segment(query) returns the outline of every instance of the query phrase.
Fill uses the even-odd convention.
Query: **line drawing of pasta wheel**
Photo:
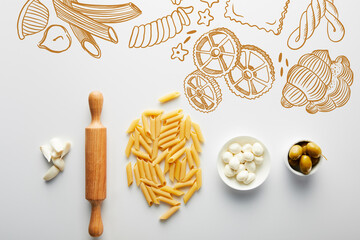
[[[220,88],[218,84],[214,78],[206,76],[198,70],[196,70],[187,76],[184,82],[184,86],[185,94],[190,104],[194,109],[204,113],[208,113],[214,111],[219,104],[222,100],[222,96]]]
[[[237,63],[234,69],[229,72],[225,77],[226,82],[231,92],[238,96],[251,100],[258,98],[270,90],[275,79],[275,73],[273,64],[271,59],[267,53],[261,49],[255,46],[251,45],[242,45],[240,60]]]
[[[225,75],[235,67],[236,63],[240,57],[240,52],[241,46],[239,41],[235,34],[231,31],[225,28],[218,28],[210,31],[202,35],[197,41],[194,46],[194,50],[193,55],[195,64],[198,69],[207,76],[213,77],[217,78]]]

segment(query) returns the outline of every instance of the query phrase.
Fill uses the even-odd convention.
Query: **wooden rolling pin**
[[[86,199],[91,203],[92,207],[91,217],[89,225],[89,234],[94,237],[100,236],[103,231],[103,225],[101,217],[101,206],[102,202],[106,197],[106,150],[107,146],[106,129],[101,123],[100,119],[103,103],[103,96],[101,92],[95,91],[90,93],[89,98],[89,104],[92,120],[89,126],[85,130],[85,145],[86,189],[85,193],[86,195]]]

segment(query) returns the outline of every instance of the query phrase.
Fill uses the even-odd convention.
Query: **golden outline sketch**
[[[163,17],[151,22],[137,26],[133,28],[129,43],[129,48],[142,48],[151,47],[158,44],[165,42],[170,39],[174,37],[178,34],[182,32],[184,26],[190,26],[191,21],[188,15],[191,14],[194,8],[190,6],[191,7],[179,7],[175,10],[169,15]]]
[[[207,4],[209,8],[211,8],[213,4],[218,3],[219,3],[219,0],[199,0],[202,2]]]
[[[177,46],[172,48],[172,52],[171,59],[179,59],[180,61],[184,61],[185,56],[189,53],[189,51],[185,49],[183,49],[183,47],[182,43],[179,43]]]
[[[332,0],[312,0],[311,2],[303,13],[300,19],[299,27],[293,31],[288,40],[288,47],[294,50],[300,49],[305,43],[314,33],[315,30],[319,25],[322,19],[325,17],[327,21],[327,34],[329,39],[334,42],[339,42],[344,38],[345,34],[345,29],[343,25],[340,21],[338,12]]]
[[[351,93],[350,87],[353,82],[353,72],[350,67],[350,61],[344,56],[340,56],[335,59],[335,61],[332,61],[327,50],[316,50],[311,53],[303,55],[299,60],[297,64],[290,69],[287,76],[287,81],[282,92],[283,95],[281,101],[282,106],[286,108],[306,106],[306,112],[313,114],[319,112],[329,112],[335,109],[343,106],[349,101]]]
[[[210,10],[208,8],[203,11],[204,12],[200,11],[198,12],[199,18],[199,20],[197,22],[198,25],[202,25],[202,24],[206,26],[209,26],[211,21],[215,19],[214,18],[210,13]]]
[[[71,45],[72,42],[71,37],[66,28],[60,25],[50,25],[45,31],[43,37],[39,43],[38,42],[38,47],[42,49],[44,49],[54,53],[60,53],[65,51],[69,49]]]
[[[182,1],[183,0],[171,0],[172,4],[176,5],[180,5]]]

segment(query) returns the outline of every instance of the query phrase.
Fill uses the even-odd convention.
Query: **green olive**
[[[302,147],[298,145],[293,145],[295,146],[292,146],[289,152],[289,158],[292,160],[298,160],[301,156],[303,154],[302,149]]]
[[[288,159],[289,164],[293,169],[298,170],[299,168],[299,161],[297,160]]]
[[[318,158],[320,157],[322,152],[319,146],[312,142],[309,142],[307,145],[307,153],[310,157],[314,158]]]
[[[304,174],[306,175],[310,173],[312,168],[312,162],[310,157],[306,155],[302,155],[300,159],[299,165],[300,167],[300,171]]]
[[[303,154],[307,154],[307,147],[308,146],[304,145],[302,147]]]

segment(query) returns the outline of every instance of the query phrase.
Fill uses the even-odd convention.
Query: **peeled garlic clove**
[[[249,173],[247,178],[248,179],[244,180],[244,184],[249,184],[254,181],[256,177],[255,173]]]
[[[55,166],[61,171],[63,171],[65,166],[65,161],[61,158],[57,158],[59,159],[53,159],[52,161]]]
[[[228,165],[229,165],[230,168],[236,171],[239,167],[240,163],[241,162],[237,159],[239,158],[233,157],[230,161]]]
[[[235,156],[239,161],[241,163],[245,163],[244,154],[240,152],[241,153],[236,154]]]
[[[247,172],[251,172],[254,173],[256,170],[256,166],[255,162],[251,161],[252,162],[246,162],[245,164],[245,168],[249,171]]]
[[[237,154],[241,152],[242,148],[240,144],[238,143],[232,143],[229,147],[229,151],[234,154]]]
[[[242,150],[245,152],[251,152],[252,150],[252,145],[250,144],[246,144],[244,145]]]
[[[238,170],[236,172],[237,174],[241,172],[242,171],[246,170],[246,168],[244,164],[240,164]]]
[[[56,153],[60,153],[61,154],[65,147],[65,142],[58,138],[54,138],[50,140],[50,144]]]
[[[247,152],[249,151],[245,152],[244,151],[243,157],[244,155],[244,160],[248,162],[250,162],[254,160],[254,154],[251,152]]]
[[[259,157],[255,156],[254,159],[255,164],[257,165],[261,165],[262,164],[264,160],[262,156]]]
[[[45,49],[51,52],[56,53],[60,53],[65,51],[70,48],[71,44],[71,38],[66,28],[60,25],[52,25],[46,29],[43,36],[42,40],[38,43],[38,47],[42,49]]]
[[[53,151],[52,147],[48,144],[42,146],[40,146],[40,150],[44,156],[47,160],[49,162],[51,161],[52,155],[52,151]]]
[[[224,169],[224,172],[225,176],[229,177],[230,178],[234,176],[235,175],[235,171],[231,169],[229,165],[227,164]]]
[[[69,142],[65,142],[64,148],[61,154],[61,158],[62,158],[69,152],[71,147],[71,143]]]
[[[236,180],[240,182],[241,182],[245,181],[248,177],[249,174],[248,171],[244,170],[244,171],[239,172],[236,177]]]
[[[49,168],[45,175],[43,177],[44,180],[47,181],[51,180],[52,179],[57,176],[60,171],[57,167],[53,165],[51,168]]]
[[[233,154],[227,151],[224,153],[223,152],[222,158],[223,162],[227,164],[229,163],[231,158],[233,158]]]
[[[264,152],[264,150],[261,144],[257,142],[258,143],[253,144],[252,148],[252,152],[253,152],[255,156],[262,156]]]

